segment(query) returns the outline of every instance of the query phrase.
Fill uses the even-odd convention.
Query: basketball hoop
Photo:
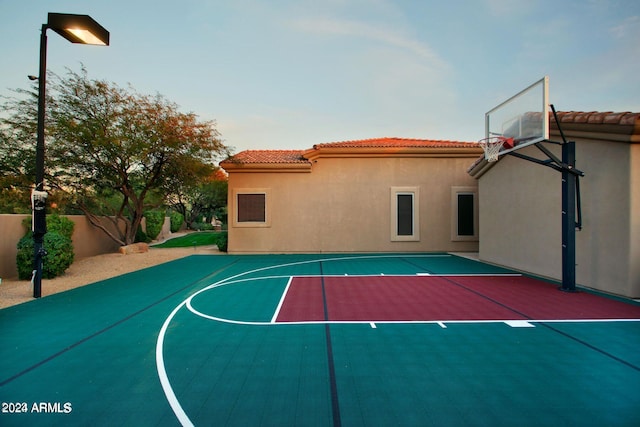
[[[504,144],[511,145],[510,143],[514,139],[501,136],[493,136],[491,137],[485,138],[478,141],[478,143],[483,149],[485,153],[485,157],[488,162],[493,162],[497,161],[499,157],[499,153]]]

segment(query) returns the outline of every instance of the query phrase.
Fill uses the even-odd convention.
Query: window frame
[[[419,187],[390,187],[390,241],[395,242],[420,241],[420,210]],[[412,235],[398,235],[398,195],[412,195]]]
[[[271,227],[271,204],[270,200],[271,196],[271,190],[268,188],[239,188],[232,191],[233,214],[232,217],[232,226],[239,228],[260,228]],[[248,194],[264,194],[265,204],[264,221],[239,221],[239,203],[238,201],[239,195],[246,195]]]
[[[479,241],[479,223],[478,188],[469,186],[455,186],[451,188],[451,241]],[[473,235],[460,235],[459,232],[459,195],[471,195],[473,202]]]

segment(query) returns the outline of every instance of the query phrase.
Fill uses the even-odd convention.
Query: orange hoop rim
[[[506,137],[502,136],[489,136],[491,137],[483,138],[477,142],[481,145],[486,144],[511,143],[513,140],[513,138]]]

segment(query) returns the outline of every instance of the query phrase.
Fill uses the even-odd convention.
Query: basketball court
[[[357,425],[590,425],[631,426],[640,423],[640,304],[583,291],[575,293],[559,292],[560,285],[447,253],[418,254],[276,255],[196,255],[0,311],[1,425],[294,425],[298,426]]]
[[[545,77],[486,113],[486,137],[480,142],[490,163],[507,154],[553,168],[562,173],[562,282],[556,283],[448,253],[246,255],[196,255],[9,308],[0,310],[0,426],[74,425],[354,426],[640,426],[640,303],[591,292],[575,286],[575,230],[581,226],[579,187],[573,143],[549,141],[549,116],[548,81]],[[519,149],[535,145],[545,157],[541,159],[522,154]],[[562,159],[555,156],[544,144],[562,144]]]

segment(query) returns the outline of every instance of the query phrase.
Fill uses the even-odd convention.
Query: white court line
[[[163,350],[164,338],[169,325],[179,310],[184,306],[195,296],[210,289],[223,285],[237,278],[262,271],[271,270],[277,268],[322,262],[361,259],[382,258],[397,258],[402,257],[406,258],[429,257],[449,257],[452,255],[399,255],[384,255],[380,256],[376,255],[338,257],[322,259],[316,259],[301,261],[269,266],[243,272],[218,281],[196,292],[176,306],[175,308],[166,319],[159,333],[156,346],[156,366],[159,379],[167,400],[178,420],[184,426],[192,426],[193,424],[182,408],[172,388],[164,365]]]
[[[531,324],[538,323],[581,323],[604,322],[640,322],[640,319],[589,319],[549,320],[517,320],[503,319],[481,320],[448,320],[444,321],[438,320],[339,320],[298,321],[286,322],[256,321],[245,321],[223,318],[206,314],[199,311],[191,305],[191,300],[187,300],[186,305],[187,309],[197,316],[207,319],[223,323],[251,326],[273,326],[278,327],[292,325],[324,325],[328,324],[345,325],[352,325],[359,324],[373,326],[372,325],[387,324],[435,324],[446,330],[448,324],[492,324],[501,323],[513,327],[525,327],[520,325],[527,323]]]
[[[185,301],[184,301],[174,309],[165,321],[159,333],[159,334],[156,346],[156,365],[160,382],[168,402],[181,425],[191,427],[193,424],[181,406],[170,384],[164,363],[163,350],[164,338],[169,325],[176,314],[185,304]]]
[[[300,275],[298,276],[269,276],[245,278],[233,280],[225,279],[219,282],[213,284],[196,292],[184,301],[182,305],[197,316],[210,320],[232,324],[256,326],[310,325],[315,324],[429,324],[437,324],[442,328],[446,329],[446,324],[464,324],[503,323],[513,327],[518,327],[518,322],[535,323],[566,323],[611,322],[639,322],[640,319],[543,319],[520,320],[514,319],[470,320],[449,320],[445,321],[433,320],[420,320],[408,321],[404,320],[394,321],[373,319],[358,321],[310,321],[276,322],[277,314],[269,322],[263,321],[246,321],[223,318],[206,314],[199,311],[192,306],[192,300],[201,293],[221,286],[247,282],[274,279],[288,279],[287,285],[279,304],[280,307],[284,299],[293,280],[297,277],[344,277],[342,276],[312,275]],[[361,276],[349,276],[352,277],[380,277],[376,275],[363,275]],[[413,274],[406,277],[415,277]],[[404,277],[406,276],[394,276],[397,277]],[[279,307],[276,311],[279,312]],[[238,277],[238,275],[232,277]]]
[[[156,366],[159,379],[167,400],[178,420],[184,426],[194,426],[180,404],[172,388],[164,363],[163,350],[165,336],[171,322],[180,309],[186,306],[193,313],[205,318],[221,322],[251,325],[264,325],[277,326],[297,324],[340,323],[344,324],[365,323],[371,325],[372,321],[362,322],[242,322],[205,315],[194,310],[191,306],[191,300],[198,295],[216,287],[237,282],[262,279],[266,277],[237,279],[241,277],[260,272],[285,267],[323,262],[383,258],[424,258],[453,257],[449,254],[433,254],[423,255],[399,254],[395,255],[378,255],[350,256],[308,260],[268,266],[247,271],[225,278],[206,287],[196,292],[176,306],[166,319],[158,335],[156,346]],[[376,323],[404,324],[419,323],[427,324],[434,323],[443,327],[444,322],[430,321],[410,321],[394,322],[385,321]],[[504,321],[448,321],[445,323],[499,323]],[[566,322],[620,321],[611,319],[603,320],[584,320],[580,319]],[[531,320],[532,323],[560,322],[556,320],[536,321]],[[640,321],[640,319],[625,319],[621,321]],[[277,277],[291,277],[289,276],[273,276]]]
[[[505,323],[509,324],[509,326],[518,327],[529,327],[524,324],[526,323],[532,324],[539,323],[539,324],[546,323],[601,323],[624,322],[640,322],[640,318],[609,318],[605,319],[540,319],[522,320],[502,321]],[[521,324],[524,326],[519,326]]]
[[[525,320],[508,320],[510,321],[505,321],[506,324],[511,327],[518,328],[532,328],[536,326],[534,325],[529,322]]]
[[[291,276],[297,278],[321,277],[326,278],[339,278],[347,276],[351,278],[374,277],[378,277],[382,276],[387,277],[417,277],[415,276],[424,277],[521,277],[524,275],[517,273],[501,273],[491,274],[487,273],[475,274],[461,274],[443,273],[441,274],[417,272],[419,273],[398,274],[400,273],[388,274],[383,273],[371,274],[342,274],[303,274]]]
[[[522,277],[522,274],[514,273],[497,273],[493,274],[491,273],[469,274],[460,274],[444,273],[440,274],[428,273],[416,273],[415,276],[422,276],[445,277]]]
[[[273,316],[271,320],[271,323],[275,323],[285,299],[293,279],[293,276],[290,276],[284,291]]]

